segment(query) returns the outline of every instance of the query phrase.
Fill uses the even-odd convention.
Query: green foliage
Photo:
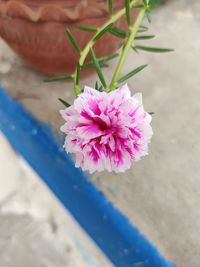
[[[90,67],[94,67],[101,83],[100,86],[97,81],[95,85],[96,90],[101,91],[105,90],[109,92],[115,89],[117,85],[126,81],[144,69],[148,65],[142,65],[131,71],[119,79],[121,71],[129,50],[131,47],[136,51],[141,50],[149,52],[163,53],[173,51],[173,49],[152,47],[134,44],[138,40],[144,40],[142,41],[153,39],[155,36],[151,34],[147,34],[148,28],[147,26],[141,24],[145,15],[150,23],[151,21],[151,9],[157,4],[158,0],[145,0],[141,3],[138,3],[138,0],[124,0],[124,8],[115,13],[113,9],[113,0],[108,0],[108,8],[110,16],[107,22],[100,27],[95,27],[91,25],[77,25],[77,28],[81,30],[93,33],[93,36],[83,49],[81,49],[69,29],[66,32],[69,39],[74,48],[80,55],[75,71],[72,75],[67,74],[63,76],[49,78],[45,80],[47,82],[73,79],[74,83],[74,89],[76,96],[83,91],[79,86],[80,75],[82,68]],[[115,53],[99,57],[95,53],[93,47],[106,33],[111,34],[122,39],[119,49],[119,53]],[[120,56],[109,87],[107,85],[106,80],[101,69],[108,66],[108,62]],[[125,15],[128,26],[126,30],[119,28],[116,23]],[[138,14],[136,17],[132,18],[131,8],[138,8]],[[88,62],[85,62],[89,53],[90,53],[92,59]],[[61,99],[58,99],[68,108],[68,103]],[[151,111],[149,114],[153,114]]]
[[[112,17],[113,11],[113,1],[112,0],[108,0],[109,8],[109,12]]]
[[[113,53],[113,54],[105,56],[99,57],[97,57],[97,60],[100,65],[105,64],[105,62],[107,62],[117,57],[118,57],[119,54],[117,53]],[[83,65],[83,67],[95,67],[94,62],[93,60],[92,60],[88,62]]]
[[[152,8],[156,6],[158,4],[159,0],[150,0],[149,3],[149,4]]]
[[[102,72],[98,61],[95,53],[93,49],[91,48],[90,52],[96,69],[96,71],[103,86],[105,88],[107,87],[105,79]]]
[[[68,74],[67,74],[63,76],[52,77],[45,79],[44,82],[51,82],[60,81],[69,80],[73,78],[72,75]]]
[[[112,27],[109,31],[110,33],[114,35],[123,39],[127,37],[127,33],[123,30],[118,27]]]
[[[151,22],[151,14],[149,10],[147,10],[145,14],[147,19],[150,24]]]
[[[94,40],[95,42],[99,40],[102,36],[112,28],[113,24],[114,23],[111,23],[105,27],[102,31],[98,31],[100,32],[95,36]]]
[[[146,46],[136,45],[137,46],[133,46],[132,48],[138,50],[142,50],[147,52],[162,53],[170,52],[174,51],[173,49],[163,48],[150,47]]]
[[[96,81],[95,85],[95,89],[98,91],[102,92],[103,90],[103,86],[102,85],[98,85],[98,81]]]
[[[146,6],[149,6],[151,8],[155,7],[157,5],[158,1],[159,0],[143,0],[143,4]]]
[[[64,100],[60,98],[57,99],[64,105],[64,106],[68,108],[68,107],[72,106]]]
[[[130,27],[131,24],[131,13],[130,4],[130,0],[125,0],[126,15],[127,22]]]
[[[130,72],[124,76],[119,79],[117,83],[119,84],[124,82],[141,71],[149,65],[146,64],[141,66],[140,66]]]
[[[77,69],[76,82],[75,80],[76,85],[78,85],[80,76],[80,72],[81,68],[79,61],[77,64]]]
[[[148,31],[148,27],[141,25],[140,24],[138,31],[138,33],[140,33]]]
[[[84,31],[95,32],[97,31],[97,28],[95,27],[90,26],[86,25],[82,25],[78,24],[77,27],[79,29]]]
[[[139,35],[135,37],[135,40],[146,40],[155,38],[155,35]]]
[[[69,39],[71,43],[74,47],[79,54],[81,51],[81,50],[75,39],[71,33],[69,29],[67,29],[66,32]]]

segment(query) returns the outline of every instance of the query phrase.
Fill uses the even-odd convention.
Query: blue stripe
[[[175,265],[167,261],[162,257],[154,246],[144,238],[136,228],[128,222],[128,221],[95,187],[80,170],[75,168],[72,160],[60,148],[60,144],[56,140],[49,127],[41,123],[25,110],[21,104],[10,98],[2,88],[0,88],[0,128],[14,148],[17,151],[22,155],[45,182],[63,204],[67,208],[82,227],[91,237],[113,263],[116,267],[175,267]]]

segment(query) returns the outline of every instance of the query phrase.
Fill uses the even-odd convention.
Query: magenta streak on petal
[[[141,106],[137,106],[134,110],[134,111],[131,112],[130,111],[129,116],[133,117]]]
[[[81,111],[80,115],[85,118],[91,120],[92,119],[90,115],[84,110],[82,111]]]
[[[90,109],[92,110],[94,114],[99,115],[101,114],[101,111],[99,107],[97,102],[95,101],[97,100],[89,100],[88,104]]]
[[[114,103],[114,99],[112,99],[110,103],[111,103],[112,106]]]
[[[104,115],[107,115],[108,113],[108,107],[106,107],[106,109],[104,111]]]
[[[130,128],[130,130],[136,137],[141,138],[141,136],[140,132],[134,129],[135,128]]]
[[[91,151],[89,152],[89,156],[93,158],[92,159],[96,164],[98,162],[99,158],[98,152],[92,147],[91,146]]]
[[[139,145],[137,143],[133,143],[135,144],[133,145],[135,150],[138,151],[139,151]]]
[[[99,127],[102,131],[107,129],[108,127],[108,126],[104,120],[103,120],[99,117],[95,117],[94,116],[93,121],[98,124]]]
[[[133,151],[130,147],[126,145],[125,148],[125,149],[128,153],[129,154],[131,159],[134,160],[135,159]]]
[[[120,164],[123,164],[123,159],[122,152],[119,150],[117,150],[113,153],[115,153],[115,159],[118,167]]]
[[[91,124],[89,125],[80,127],[81,130],[82,128],[83,132],[83,133],[92,134],[100,134],[101,131],[100,130],[98,125],[96,124]]]

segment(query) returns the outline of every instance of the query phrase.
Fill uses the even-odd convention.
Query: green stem
[[[125,42],[121,52],[119,60],[111,82],[108,90],[109,92],[115,89],[117,85],[117,82],[119,78],[121,71],[127,56],[129,50],[132,45],[137,33],[139,27],[142,21],[146,10],[143,6],[139,13],[136,20],[135,21],[130,27],[130,32],[129,36]]]
[[[91,49],[94,45],[96,42],[96,37],[107,27],[112,23],[114,23],[126,13],[126,9],[124,7],[123,9],[119,11],[110,18],[102,27],[98,28],[95,34],[87,44],[83,50],[81,51],[79,61],[78,61],[80,66],[82,67],[85,61],[85,60]],[[74,80],[74,92],[77,97],[80,92],[81,91],[77,83],[76,84],[77,79],[78,69],[76,68],[73,76]],[[132,0],[130,4],[130,8],[131,8],[136,4],[138,3],[138,0]]]

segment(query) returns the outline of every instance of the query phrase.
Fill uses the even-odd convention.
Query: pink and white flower
[[[66,136],[64,147],[66,151],[75,154],[76,167],[81,167],[84,171],[87,170],[91,173],[95,171],[101,171],[105,170],[109,171],[122,172],[130,168],[132,161],[138,161],[143,156],[148,155],[148,144],[153,134],[151,125],[150,125],[152,117],[144,109],[142,103],[142,95],[138,93],[132,96],[127,84],[109,93],[101,92],[89,87],[85,87],[84,92],[79,95],[72,106],[60,111],[66,122],[60,129]]]

